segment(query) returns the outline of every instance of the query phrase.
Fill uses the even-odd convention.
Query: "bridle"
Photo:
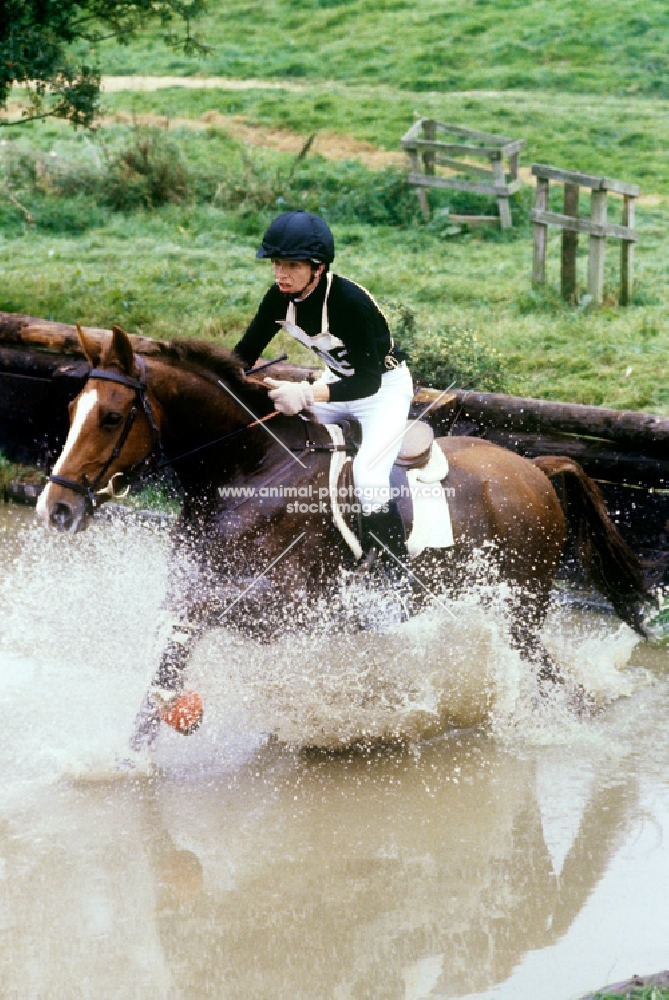
[[[146,365],[143,358],[135,356],[139,375],[137,379],[117,372],[96,368],[90,370],[87,378],[113,382],[135,390],[136,395],[118,439],[109,457],[91,484],[84,474],[81,482],[56,474],[49,475],[48,481],[84,497],[87,516],[92,516],[101,503],[101,497],[124,498],[130,489],[131,482],[151,469],[158,470],[254,427],[279,415],[276,411],[173,458],[165,459],[158,427],[149,398],[146,377]],[[145,456],[128,469],[114,474],[104,488],[99,489],[108,470],[121,453],[136,419],[140,406],[150,425],[152,436],[151,447]],[[116,492],[113,481],[118,477],[123,477],[126,487],[122,493]],[[255,369],[261,370],[284,359],[284,355]]]
[[[122,430],[110,455],[92,483],[88,482],[88,477],[84,475],[81,482],[63,476],[51,474],[48,478],[49,482],[70,490],[85,498],[86,512],[91,517],[100,503],[99,497],[108,495],[115,497],[126,495],[115,493],[113,483],[117,475],[122,475],[126,482],[139,476],[150,469],[162,452],[160,434],[149,398],[146,377],[146,366],[143,358],[136,356],[136,362],[140,377],[136,378],[105,369],[95,368],[89,372],[88,378],[112,382],[134,390],[135,396],[132,406],[126,417]],[[151,429],[152,439],[151,446],[147,454],[128,469],[111,477],[105,489],[101,490],[100,486],[109,469],[119,456],[127,440],[140,408],[146,417]]]

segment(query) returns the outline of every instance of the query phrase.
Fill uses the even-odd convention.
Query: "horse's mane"
[[[173,341],[152,341],[153,349],[141,349],[137,352],[143,356],[155,357],[179,367],[195,367],[222,378],[227,382],[240,385],[246,384],[241,360],[232,350],[201,341],[177,339]]]

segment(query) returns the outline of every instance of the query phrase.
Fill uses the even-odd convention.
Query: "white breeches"
[[[362,444],[353,463],[353,472],[355,488],[365,513],[379,510],[388,503],[390,492],[389,476],[401,445],[413,393],[412,379],[408,369],[403,362],[398,368],[383,373],[380,389],[372,396],[349,401],[316,403],[308,409],[320,423],[335,423],[344,418],[354,418],[360,422],[362,433]],[[317,381],[329,384],[340,381],[327,370]]]

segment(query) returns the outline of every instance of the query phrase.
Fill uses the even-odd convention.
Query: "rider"
[[[361,425],[362,443],[353,464],[354,484],[363,510],[363,547],[368,551],[377,548],[373,534],[401,559],[406,553],[401,519],[395,503],[389,500],[389,474],[399,450],[413,393],[411,376],[406,364],[407,355],[396,348],[385,317],[369,293],[357,284],[328,270],[335,255],[334,238],[327,224],[319,216],[303,211],[291,211],[278,216],[266,231],[256,257],[272,261],[276,282],[266,293],[255,316],[235,350],[246,366],[252,366],[281,327],[310,349],[328,366],[314,384],[265,379],[277,410],[290,416],[306,409],[321,423],[335,423],[343,418],[355,418]]]

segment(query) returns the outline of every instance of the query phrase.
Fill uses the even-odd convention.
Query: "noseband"
[[[148,395],[146,379],[146,366],[143,358],[136,357],[136,363],[140,373],[138,379],[108,370],[95,368],[90,371],[88,378],[117,383],[134,390],[136,395],[118,439],[109,457],[92,483],[88,483],[88,478],[84,475],[81,482],[53,474],[48,477],[50,482],[75,492],[85,498],[87,515],[91,516],[99,504],[100,486],[108,470],[121,453],[136,419],[140,406],[149,423],[152,435],[151,447],[148,453],[123,474],[126,479],[134,478],[150,468],[160,452],[160,435]]]

